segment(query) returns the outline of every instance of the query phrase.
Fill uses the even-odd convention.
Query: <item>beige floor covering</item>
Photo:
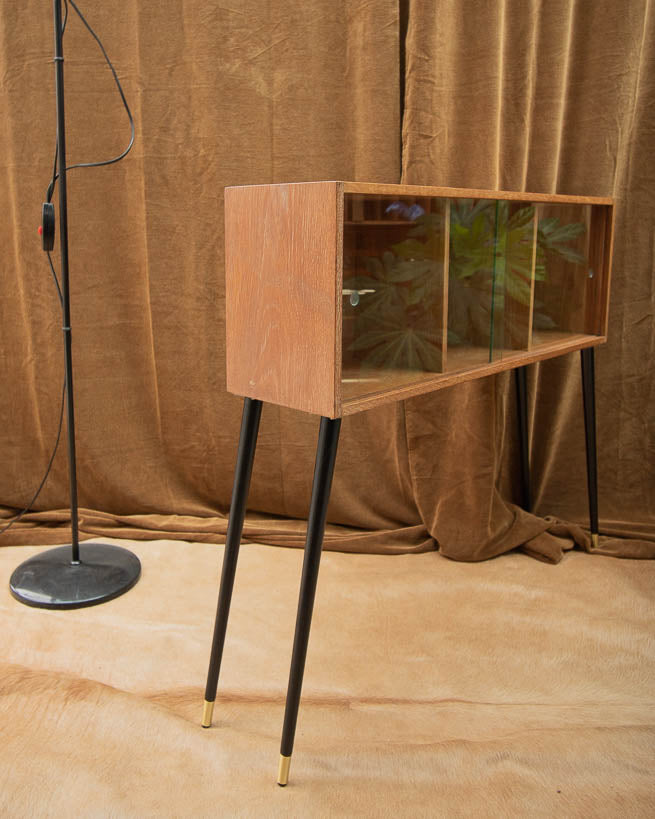
[[[435,553],[395,556],[324,553],[290,781],[285,790],[274,784],[302,556],[301,550],[248,545],[242,547],[214,728],[204,731],[199,724],[222,546],[159,541],[127,543],[142,559],[143,576],[134,590],[109,604],[68,613],[29,609],[12,600],[6,588],[13,567],[39,550],[22,546],[0,549],[0,642],[0,815],[9,817],[412,816],[515,816],[655,816],[655,605],[655,563],[569,553],[557,567],[514,553],[480,564],[453,563]]]

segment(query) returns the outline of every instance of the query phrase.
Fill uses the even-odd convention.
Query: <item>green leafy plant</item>
[[[393,245],[380,256],[366,258],[366,274],[351,277],[343,283],[349,292],[367,292],[357,313],[357,332],[348,349],[360,359],[362,366],[374,368],[386,367],[439,371],[441,359],[441,340],[437,335],[441,322],[441,298],[444,250],[443,219],[440,214],[423,213],[415,219],[404,240]],[[521,332],[504,313],[506,298],[526,307],[530,305],[534,239],[534,206],[528,205],[511,213],[508,201],[472,200],[452,200],[450,213],[448,345],[471,343],[493,346],[494,323],[501,321],[509,334]],[[545,280],[547,256],[557,255],[569,262],[582,263],[585,258],[569,243],[586,231],[583,223],[560,224],[558,217],[540,219],[537,229],[535,276],[537,281]],[[543,329],[554,324],[536,305],[535,324]]]

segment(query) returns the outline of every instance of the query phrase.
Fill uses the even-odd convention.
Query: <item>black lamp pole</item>
[[[72,543],[72,561],[79,564],[79,535],[75,435],[71,324],[70,313],[68,241],[67,186],[65,130],[64,81],[64,67],[61,0],[54,0],[55,82],[57,121],[57,145],[59,184],[59,211],[62,301],[65,368],[69,473],[70,477],[70,500]]]
[[[59,547],[33,557],[21,564],[13,573],[10,580],[10,591],[17,600],[28,605],[41,608],[70,609],[94,605],[115,598],[132,588],[140,577],[141,566],[137,557],[126,549],[108,544],[85,544],[80,555],[79,534],[72,359],[71,317],[70,312],[65,126],[64,91],[64,68],[61,0],[54,0],[55,80],[57,119],[57,148],[59,184],[59,211],[62,309],[64,345],[72,546]]]

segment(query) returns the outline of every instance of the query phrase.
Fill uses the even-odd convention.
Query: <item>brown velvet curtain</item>
[[[82,535],[223,541],[242,402],[224,391],[223,190],[225,185],[334,178],[615,195],[618,201],[609,345],[597,355],[597,375],[601,532],[601,552],[638,556],[655,555],[652,371],[653,327],[652,242],[653,16],[649,3],[521,2],[348,2],[270,3],[248,0],[230,8],[210,0],[121,5],[86,0],[81,8],[101,37],[120,75],[137,124],[137,143],[126,161],[106,168],[77,170],[69,174],[71,287]],[[345,419],[330,509],[326,548],[394,553],[439,548],[450,557],[473,561],[519,547],[553,561],[575,543],[588,549],[586,491],[578,359],[572,355],[530,369],[533,487],[536,517],[518,509],[517,460],[512,380],[508,373]],[[0,392],[0,501],[5,519],[29,501],[43,473],[56,436],[63,372],[60,316],[56,296],[35,230],[52,165],[54,115],[50,6],[28,0],[5,9],[0,17],[2,176],[0,347],[4,388]],[[278,545],[302,546],[318,425],[317,418],[267,405],[263,412],[245,537]],[[72,12],[65,37],[68,163],[101,159],[120,152],[128,137],[127,123],[109,73],[94,43]],[[66,449],[64,443],[33,511],[0,538],[0,543],[64,543],[69,536]]]
[[[444,0],[436,3],[410,2],[407,44],[407,89],[403,133],[403,182],[421,184],[436,180],[443,185],[616,196],[616,215],[609,344],[597,351],[596,376],[600,519],[602,552],[635,556],[653,556],[655,532],[655,429],[652,356],[655,339],[653,272],[653,231],[655,166],[652,159],[655,96],[655,17],[652,3],[635,0],[625,3],[560,0],[528,3],[517,0],[466,3]],[[406,402],[410,457],[421,516],[446,555],[464,560],[485,557],[521,544],[534,554],[556,561],[567,544],[589,545],[578,529],[526,515],[507,502],[517,495],[512,383],[507,373]],[[535,513],[585,525],[588,520],[579,356],[574,354],[529,367],[532,475]],[[633,540],[615,540],[617,534]]]

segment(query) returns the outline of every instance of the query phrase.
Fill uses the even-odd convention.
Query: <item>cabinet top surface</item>
[[[337,186],[345,193],[388,195],[488,199],[505,199],[517,201],[588,204],[595,205],[614,205],[613,197],[603,197],[510,191],[447,187],[353,182],[330,180],[329,182]],[[284,186],[305,186],[317,184],[326,184],[327,180],[316,181],[234,186],[227,186],[225,190],[260,188],[272,188]]]

